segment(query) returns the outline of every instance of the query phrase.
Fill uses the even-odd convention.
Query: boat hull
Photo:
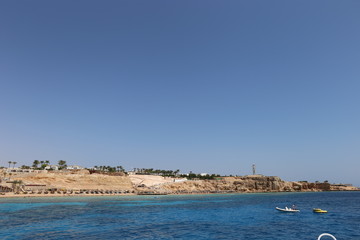
[[[328,211],[327,210],[317,209],[313,209],[313,212],[316,213],[327,213]]]
[[[292,212],[292,213],[296,212],[300,212],[300,210],[288,208],[283,209],[283,208],[276,207],[276,210],[283,212]]]

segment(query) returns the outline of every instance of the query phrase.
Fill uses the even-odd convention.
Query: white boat
[[[276,207],[276,210],[284,212],[299,212],[301,211],[297,209],[287,208],[289,207],[282,208]]]

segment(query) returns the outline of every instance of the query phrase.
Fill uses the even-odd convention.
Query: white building
[[[44,168],[46,170],[50,170],[51,169],[56,171],[59,170],[59,166],[57,165],[49,165]]]
[[[68,170],[78,170],[85,169],[83,167],[76,165],[70,165],[65,168]]]

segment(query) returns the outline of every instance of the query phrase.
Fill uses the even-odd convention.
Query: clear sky
[[[49,160],[54,163],[61,159],[68,163],[91,167],[95,165],[124,166],[127,170],[137,167],[238,175],[251,174],[251,164],[256,164],[258,173],[279,176],[285,180],[302,180],[360,184],[360,0],[339,1],[326,0],[292,1],[185,0],[177,1],[159,0],[151,1],[143,0],[113,1],[70,0],[52,1],[45,0],[25,1],[0,1],[0,165],[7,166],[7,161],[17,161],[19,165],[31,165],[34,160]]]

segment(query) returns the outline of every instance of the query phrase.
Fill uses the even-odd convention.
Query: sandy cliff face
[[[62,173],[60,172],[39,173],[35,173],[17,174],[12,177],[12,180],[21,180],[25,185],[38,184],[45,185],[49,188],[68,189],[74,190],[87,189],[119,190],[133,190],[133,186],[130,180],[127,176],[112,176],[100,174],[91,174],[86,170],[81,171],[67,172]]]
[[[331,191],[356,191],[360,189],[354,186],[338,185],[331,185],[330,188]]]
[[[174,183],[170,185],[164,185],[164,188],[170,192],[178,193],[195,192],[268,192],[285,191],[289,191],[293,190],[293,186],[291,182],[286,182],[277,177],[269,177],[257,175],[252,176],[238,177],[225,177],[218,180],[189,181],[181,183]]]

